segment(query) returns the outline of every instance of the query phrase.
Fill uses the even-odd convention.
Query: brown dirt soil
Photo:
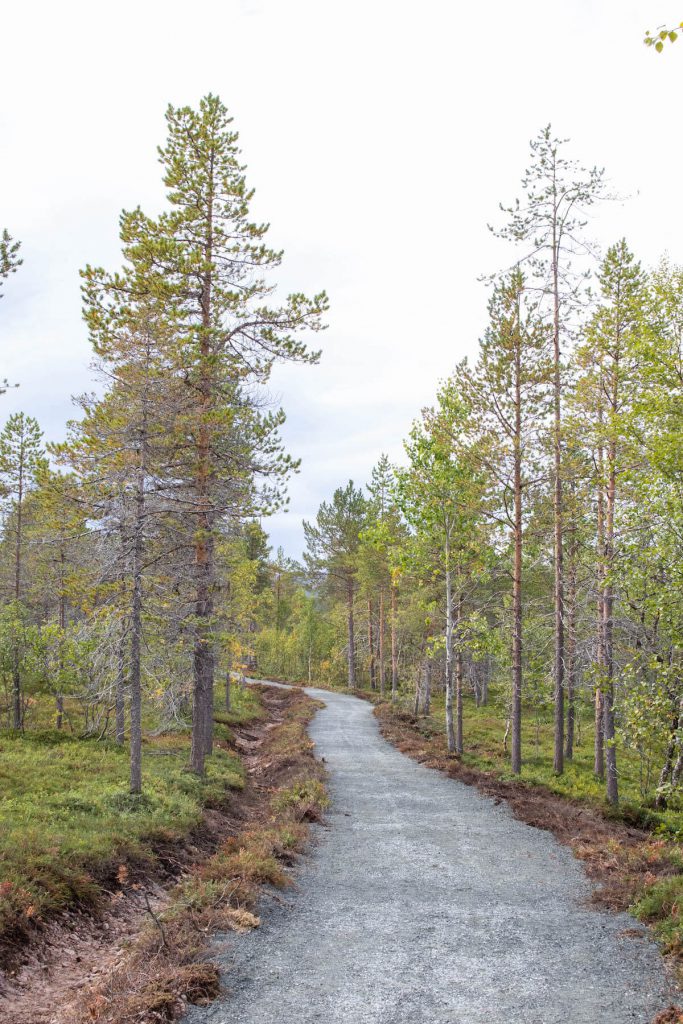
[[[285,886],[289,879],[282,867],[292,862],[307,837],[307,821],[318,819],[324,804],[323,769],[314,757],[305,727],[318,705],[301,692],[259,687],[268,721],[233,728],[233,745],[246,767],[247,782],[243,791],[231,791],[225,808],[206,810],[201,824],[184,842],[155,846],[159,866],[154,877],[133,875],[128,866],[120,865],[116,885],[97,917],[84,913],[67,913],[36,930],[29,945],[21,950],[9,972],[0,976],[0,1018],[4,1024],[79,1024],[98,1020],[110,1024],[154,1024],[177,1020],[189,1003],[207,1003],[219,994],[219,971],[205,956],[214,931],[245,931],[260,924],[253,910],[263,884]]]
[[[654,1019],[653,1024],[683,1024],[683,1011],[679,1008],[675,1006],[670,1006],[670,1007],[658,1014]]]

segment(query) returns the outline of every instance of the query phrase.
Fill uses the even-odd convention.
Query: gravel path
[[[283,904],[265,898],[260,929],[232,941],[222,960],[229,997],[208,1008],[191,1010],[188,1024],[534,1024],[645,1024],[672,999],[656,947],[646,938],[623,935],[636,924],[629,916],[602,913],[584,905],[590,889],[577,860],[548,833],[525,825],[473,789],[423,767],[398,752],[381,737],[369,703],[344,695],[308,690],[326,702],[309,729],[329,770],[332,801],[327,828],[317,829],[317,841]]]

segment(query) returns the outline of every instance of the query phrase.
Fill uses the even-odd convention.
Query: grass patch
[[[239,757],[220,740],[207,764],[206,778],[201,780],[187,771],[190,741],[187,730],[145,737],[143,753],[143,795],[133,797],[128,791],[128,751],[107,740],[80,739],[65,731],[47,730],[42,732],[0,733],[0,954],[9,952],[40,921],[70,907],[97,910],[104,892],[117,886],[117,873],[122,863],[138,873],[157,867],[157,850],[183,838],[201,823],[204,808],[224,805],[227,794],[244,786],[244,773]],[[235,724],[263,715],[256,692],[243,690],[236,697]]]

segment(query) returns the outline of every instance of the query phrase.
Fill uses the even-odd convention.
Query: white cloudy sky
[[[3,415],[20,408],[37,417],[49,438],[61,437],[72,394],[89,387],[89,346],[80,319],[78,269],[87,262],[113,267],[117,262],[117,215],[137,203],[153,214],[163,203],[154,146],[163,140],[165,105],[195,103],[207,91],[218,92],[234,113],[251,182],[256,189],[255,215],[272,223],[271,242],[286,251],[282,288],[313,291],[325,286],[333,302],[321,366],[282,369],[274,384],[288,413],[287,442],[304,463],[291,488],[291,512],[270,524],[275,541],[297,555],[301,546],[301,523],[340,482],[365,480],[382,450],[397,458],[409,424],[456,361],[473,350],[484,321],[485,294],[476,277],[496,266],[501,254],[486,230],[500,201],[514,197],[531,138],[549,120],[558,134],[571,137],[575,155],[588,164],[604,165],[616,190],[632,198],[603,210],[591,228],[603,245],[624,233],[646,264],[665,252],[683,262],[683,205],[680,200],[683,147],[679,113],[683,70],[683,39],[661,57],[641,45],[644,29],[683,18],[683,0],[492,0],[480,5],[443,0],[138,0],[104,4],[26,0],[2,6],[2,102],[0,106],[0,223],[23,241],[24,267],[7,285],[0,307],[1,373],[22,385],[1,399]]]

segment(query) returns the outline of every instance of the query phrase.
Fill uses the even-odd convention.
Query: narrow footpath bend
[[[516,821],[508,810],[475,790],[407,759],[380,736],[370,705],[353,697],[309,689],[326,703],[309,730],[329,770],[332,805],[327,819],[283,903],[264,899],[261,928],[234,940],[222,958],[227,997],[208,1008],[191,1009],[188,1024],[494,1024],[646,1024],[672,1000],[660,956],[648,937],[632,935],[636,923],[628,916],[603,913],[585,904],[591,891],[577,860],[548,833]]]

